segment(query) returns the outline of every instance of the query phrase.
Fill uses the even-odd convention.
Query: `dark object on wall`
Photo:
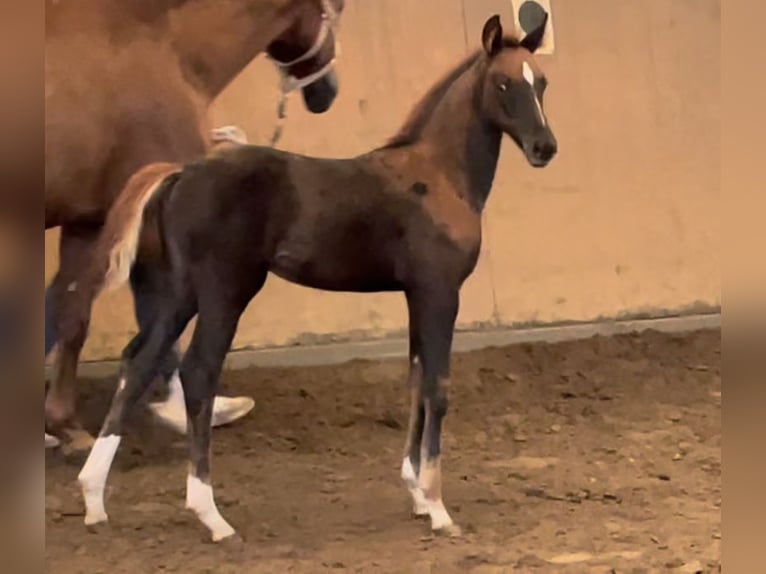
[[[526,34],[538,27],[543,22],[546,12],[542,6],[537,2],[533,0],[528,0],[521,4],[518,14],[519,23],[522,31]]]
[[[513,0],[514,22],[517,33],[521,37],[525,36],[540,26],[543,22],[547,13],[548,19],[542,44],[537,50],[536,55],[549,55],[554,53],[554,29],[553,29],[551,0]]]

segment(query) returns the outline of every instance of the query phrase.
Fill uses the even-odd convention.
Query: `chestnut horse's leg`
[[[59,269],[50,286],[46,300],[46,318],[51,317],[51,336],[46,332],[46,352],[50,339],[55,342],[56,335],[60,338],[55,371],[45,402],[46,426],[53,432],[66,438],[68,447],[75,450],[87,448],[92,444],[92,438],[82,427],[76,415],[76,379],[78,359],[86,337],[90,319],[90,311],[81,316],[73,316],[67,300],[79,296],[77,280],[85,267],[97,239],[100,227],[94,226],[67,227],[62,227],[60,240]],[[46,319],[46,331],[49,326]]]
[[[45,325],[45,357],[46,359],[57,342],[58,338],[55,321],[55,298],[56,294],[54,288],[54,283],[52,282],[45,291],[45,306],[44,311]]]
[[[458,288],[451,289],[437,281],[429,282],[429,287],[422,288],[410,294],[411,321],[414,320],[422,371],[421,389],[424,415],[420,461],[418,473],[418,484],[422,494],[423,506],[430,515],[432,530],[450,535],[459,535],[460,530],[453,522],[442,501],[442,483],[440,462],[442,422],[448,408],[448,387],[450,372],[450,356],[454,327],[459,305],[459,295]]]
[[[45,306],[44,310],[45,324],[45,358],[47,358],[57,341],[57,332],[55,327],[54,304],[55,306],[54,297],[55,293],[53,287],[53,283],[46,289],[45,296]],[[45,448],[52,448],[60,445],[59,439],[45,432]]]

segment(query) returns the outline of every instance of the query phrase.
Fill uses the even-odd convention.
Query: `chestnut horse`
[[[76,416],[76,373],[79,356],[87,334],[88,322],[65,321],[67,301],[77,290],[82,272],[109,209],[131,174],[143,166],[158,161],[185,162],[204,155],[211,143],[208,108],[217,95],[264,49],[282,73],[283,95],[300,88],[307,110],[320,114],[330,107],[337,92],[334,25],[344,6],[341,0],[70,0],[46,2],[46,165],[45,228],[61,227],[59,269],[46,293],[46,357],[58,341],[59,347],[54,378],[46,398],[46,445],[51,431],[74,449],[88,447],[93,440],[82,428]],[[167,356],[162,378],[171,382],[168,402],[154,404],[155,412],[183,433],[186,427],[180,382],[170,378],[179,359],[174,349]],[[144,325],[156,313],[158,286],[137,275],[132,282],[138,325]],[[217,396],[214,425],[245,414],[253,405],[250,397],[232,399]]]
[[[132,268],[162,286],[164,304],[125,349],[119,382],[109,414],[79,476],[86,504],[86,525],[107,520],[103,500],[106,478],[123,433],[125,419],[161,367],[162,360],[194,315],[198,315],[192,341],[180,368],[189,424],[190,461],[186,502],[217,541],[236,534],[214,505],[210,468],[212,404],[222,366],[242,312],[264,284],[269,271],[293,283],[325,290],[356,292],[403,291],[409,308],[411,413],[401,472],[413,499],[416,514],[430,517],[433,531],[459,533],[443,503],[440,465],[442,424],[448,405],[451,345],[461,286],[474,270],[480,252],[482,212],[493,184],[503,133],[509,135],[534,167],[545,167],[557,152],[557,144],[542,107],[547,81],[533,55],[542,42],[547,19],[521,40],[503,35],[499,17],[493,16],[484,24],[481,48],[461,62],[422,99],[399,134],[383,147],[352,159],[318,159],[257,146],[234,146],[191,164],[159,163],[146,167],[132,178],[108,219],[94,262],[91,279],[107,285],[126,281],[135,252],[150,237],[160,237],[162,258],[138,261]]]

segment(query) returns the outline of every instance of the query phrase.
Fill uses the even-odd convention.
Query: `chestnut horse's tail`
[[[100,239],[97,257],[105,256],[107,260],[105,273],[103,277],[102,289],[116,288],[128,280],[132,266],[136,258],[146,208],[152,198],[158,196],[160,192],[176,182],[182,169],[181,164],[171,163],[153,163],[142,168],[132,175],[109,211]]]

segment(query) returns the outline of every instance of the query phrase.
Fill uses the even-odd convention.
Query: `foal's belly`
[[[317,289],[332,291],[365,292],[398,291],[402,289],[400,274],[395,266],[385,254],[363,240],[340,242],[329,241],[308,244],[297,242],[285,242],[279,245],[271,261],[270,270],[278,276],[293,283]]]

